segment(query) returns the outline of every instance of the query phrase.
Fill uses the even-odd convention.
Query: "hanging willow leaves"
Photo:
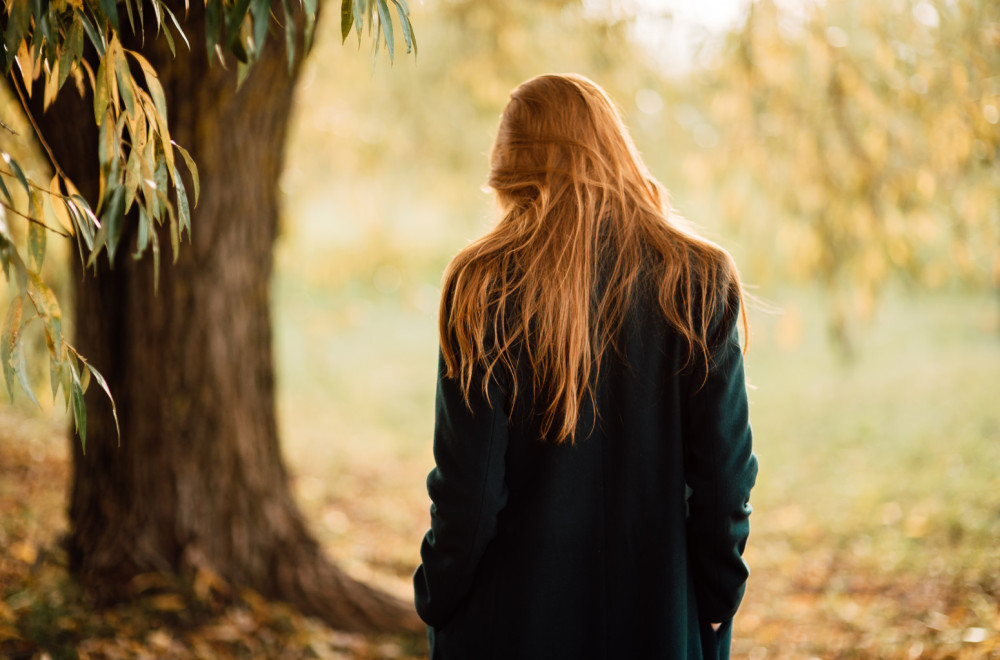
[[[19,340],[20,328],[23,309],[22,297],[18,296],[14,298],[8,309],[0,339],[0,356],[5,382],[9,395],[12,401],[15,394],[13,388],[15,373],[14,364],[12,358],[15,346]]]
[[[83,393],[92,373],[110,399],[117,419],[114,401],[104,379],[64,340],[59,302],[41,274],[50,230],[73,238],[82,261],[93,268],[104,254],[113,268],[130,223],[137,223],[134,258],[152,251],[155,289],[159,280],[160,254],[158,227],[168,227],[174,261],[185,237],[191,237],[192,203],[198,204],[201,187],[196,163],[186,149],[171,139],[167,114],[168,100],[155,69],[142,54],[122,47],[122,29],[143,32],[147,18],[155,24],[155,33],[175,53],[175,35],[190,49],[185,27],[165,0],[124,0],[125,24],[119,0],[30,1],[10,0],[2,9],[3,71],[26,109],[36,81],[41,80],[44,106],[52,104],[71,78],[80,94],[91,93],[93,118],[79,117],[78,121],[93,121],[98,128],[98,197],[87,201],[50,156],[54,177],[36,183],[13,157],[3,153],[4,168],[0,172],[0,261],[6,278],[13,272],[21,292],[8,309],[0,358],[10,396],[16,380],[33,401],[21,333],[23,310],[29,305],[45,336],[54,395],[61,387],[82,443],[87,432]],[[235,58],[239,66],[238,82],[242,82],[261,53],[274,18],[270,0],[207,0],[205,7],[205,50],[209,60]],[[387,0],[342,0],[343,37],[354,27],[360,38],[366,22],[377,45],[381,39],[393,57],[393,28]],[[297,49],[310,50],[318,5],[317,0],[282,0],[280,6],[289,66],[294,66]],[[405,1],[393,0],[408,51],[416,46]],[[11,217],[27,223],[23,248],[13,238],[6,224]],[[188,173],[183,174],[174,157],[178,152]],[[185,176],[189,176],[193,199],[189,201]],[[94,51],[83,48],[88,40]]]
[[[894,284],[932,288],[954,285],[1000,288],[1000,175],[1000,78],[1000,6],[997,2],[908,0],[873,7],[863,0],[808,4],[798,12],[772,0],[754,2],[743,25],[731,34],[715,68],[700,79],[711,99],[706,117],[695,124],[721,133],[716,151],[700,160],[716,177],[706,181],[718,192],[723,213],[747,236],[759,237],[747,252],[785,278],[815,281],[833,293],[830,323],[833,336],[849,351],[851,325],[870,319],[882,294]],[[688,170],[702,169],[694,156]]]

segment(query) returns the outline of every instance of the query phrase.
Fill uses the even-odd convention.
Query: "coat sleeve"
[[[479,562],[497,530],[497,516],[506,503],[507,493],[504,478],[504,464],[508,435],[504,393],[496,383],[489,383],[489,403],[475,383],[470,394],[471,409],[466,404],[457,381],[446,378],[443,359],[439,355],[434,442],[435,467],[426,480],[431,502],[431,527],[424,537],[421,548],[421,563],[414,576],[415,601],[417,612],[426,623],[440,628],[448,622],[471,588]]]
[[[690,375],[689,388],[690,393],[684,417],[685,452],[685,478],[690,491],[687,541],[690,564],[692,568],[700,619],[709,622],[725,622],[733,617],[741,601],[750,571],[741,557],[749,534],[750,493],[757,476],[757,460],[752,451],[752,440],[742,354],[737,327],[738,313],[721,322],[722,340],[714,351],[709,369]]]

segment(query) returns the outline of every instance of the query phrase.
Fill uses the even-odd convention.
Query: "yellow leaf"
[[[37,62],[31,54],[27,41],[22,40],[15,57],[23,79],[27,81],[34,81],[40,73],[41,68],[36,66]],[[33,85],[27,83],[25,90],[30,99],[32,90]]]
[[[18,640],[23,639],[20,635],[16,627],[4,623],[0,623],[0,639],[9,640]]]
[[[213,591],[217,593],[224,594],[229,593],[229,586],[217,573],[205,568],[199,568],[195,576],[194,583],[194,590],[196,595],[199,599],[206,600],[210,597]]]
[[[172,644],[173,638],[169,634],[162,630],[156,630],[149,634],[146,641],[149,644],[155,648],[163,650],[169,649]]]
[[[184,600],[179,594],[171,593],[161,594],[151,597],[148,602],[151,608],[157,611],[166,612],[171,612],[182,611],[187,608]]]
[[[54,195],[62,195],[59,183],[59,175],[55,174],[52,179],[49,186],[49,191],[55,194],[48,194],[44,196],[44,211],[47,222],[50,217],[55,218],[58,224],[69,234],[75,235],[76,231],[72,221],[64,204],[61,200],[57,202],[53,199]]]
[[[57,59],[52,66],[51,72],[46,74],[46,80],[44,88],[43,103],[43,110],[47,111],[51,104],[55,99],[58,92],[59,68],[59,62]]]
[[[36,545],[29,540],[25,540],[11,545],[10,550],[10,555],[19,560],[27,564],[34,564],[38,556],[38,550]]]
[[[136,575],[130,582],[130,587],[136,593],[142,593],[154,589],[166,589],[172,587],[173,583],[170,577],[163,573],[152,572]]]

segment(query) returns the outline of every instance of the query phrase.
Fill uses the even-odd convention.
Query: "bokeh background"
[[[755,442],[761,465],[747,556],[753,573],[734,631],[734,658],[1000,658],[1000,302],[1000,8],[991,0],[757,0],[703,0],[695,5],[665,0],[427,0],[411,4],[419,55],[390,63],[322,21],[298,91],[282,189],[284,205],[273,294],[281,435],[300,501],[319,539],[348,571],[406,598],[428,516],[423,479],[430,468],[440,277],[450,257],[494,222],[493,199],[482,189],[494,127],[511,88],[539,72],[577,71],[599,82],[617,101],[645,161],[671,192],[674,208],[735,255],[748,288],[751,337],[746,359]],[[9,553],[26,561],[60,531],[67,420],[60,409],[32,409],[20,399],[0,410],[5,426],[3,496],[32,504],[0,511]],[[422,657],[420,647],[317,634],[311,657]]]

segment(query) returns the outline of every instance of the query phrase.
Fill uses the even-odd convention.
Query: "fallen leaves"
[[[38,550],[36,545],[29,540],[15,542],[10,546],[9,551],[10,556],[28,565],[34,564],[38,556]]]
[[[32,440],[0,436],[0,543],[0,658],[77,657],[83,659],[144,658],[211,659],[243,658],[426,659],[426,644],[422,639],[382,638],[335,631],[281,603],[272,602],[252,591],[235,589],[207,567],[184,579],[153,573],[137,576],[131,583],[136,599],[113,608],[98,610],[70,578],[58,538],[64,530],[66,458],[56,445],[66,442],[61,431],[39,444],[45,428],[31,427]],[[911,514],[887,507],[877,510],[869,528],[823,537],[799,505],[791,504],[758,518],[747,554],[753,572],[744,603],[734,624],[733,658],[753,660],[879,658],[914,660],[974,660],[1000,658],[1000,574],[995,548],[982,547],[982,561],[962,563],[946,553],[950,535],[930,514],[921,522],[921,536],[913,538],[904,527]],[[427,461],[421,457],[346,457],[342,475],[325,483],[306,478],[302,506],[328,551],[354,575],[407,598],[419,540],[427,524],[427,504],[422,487]],[[915,566],[899,543],[927,544],[927,564]]]

